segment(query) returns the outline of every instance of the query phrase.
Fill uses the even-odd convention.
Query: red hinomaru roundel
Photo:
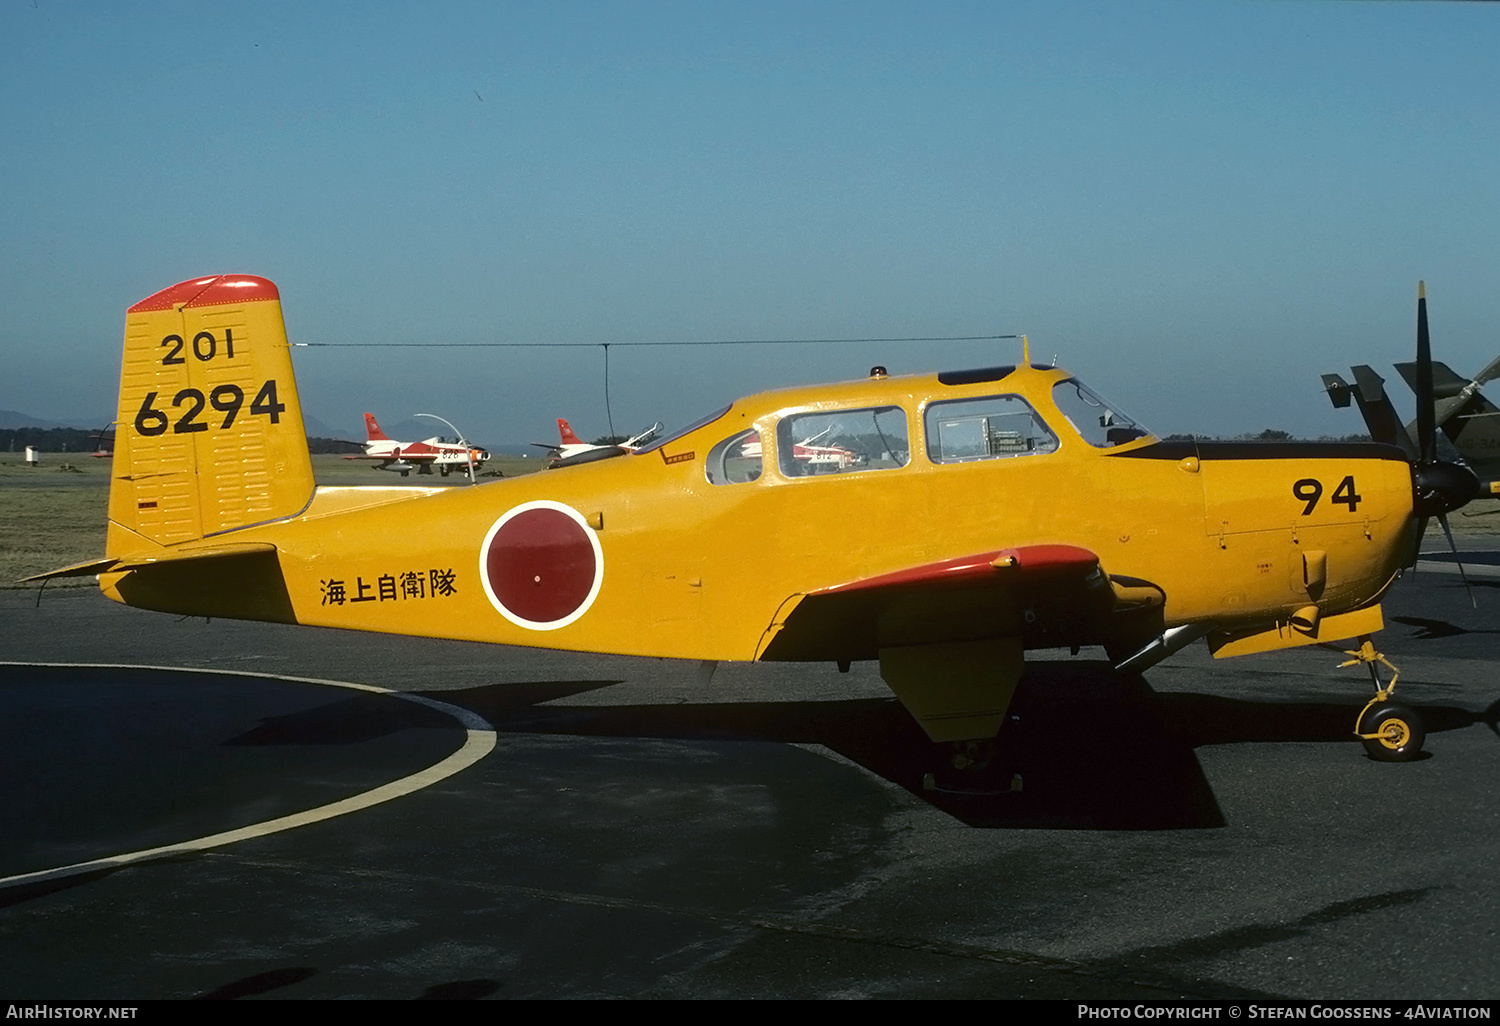
[[[536,500],[517,505],[501,516],[490,528],[481,547],[479,559],[480,578],[489,600],[504,617],[521,627],[537,631],[555,630],[574,622],[587,611],[597,595],[603,580],[603,552],[594,532],[578,512],[567,505],[549,500]]]

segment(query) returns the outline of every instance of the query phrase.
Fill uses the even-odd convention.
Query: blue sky
[[[104,420],[114,405],[124,307],[168,284],[207,273],[241,270],[277,281],[294,342],[559,342],[1028,333],[1034,354],[1066,365],[1155,430],[1235,434],[1273,426],[1308,435],[1358,431],[1357,417],[1322,398],[1317,374],[1368,361],[1384,373],[1412,351],[1416,279],[1428,280],[1436,357],[1473,373],[1500,350],[1500,6],[1457,3],[760,3],[102,4],[4,0],[0,16],[0,350],[0,407],[46,418]],[[597,350],[303,349],[295,357],[305,408],[350,433],[366,409],[393,423],[420,409],[442,414],[487,445],[550,439],[558,415],[589,437],[607,430]],[[611,399],[617,429],[683,422],[740,394],[787,384],[861,376],[876,361],[897,372],[1015,361],[1014,343],[612,350]]]

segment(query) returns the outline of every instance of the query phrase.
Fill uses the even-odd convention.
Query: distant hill
[[[356,432],[352,429],[345,431],[331,426],[303,410],[304,428],[309,437],[329,439],[342,439],[354,441],[362,441],[365,436],[362,429]]]
[[[97,431],[108,423],[108,415],[102,415],[96,420],[92,418],[77,418],[63,421],[47,420],[32,417],[19,411],[7,410],[0,410],[0,429],[19,429],[32,428],[36,429],[75,428],[82,430]]]
[[[101,431],[105,431],[105,448],[112,448],[112,431],[107,431],[109,421],[103,416],[95,424],[87,420],[64,422],[42,419],[15,410],[0,410],[0,452],[23,452],[26,446],[32,446],[43,452],[92,452],[99,444]],[[338,431],[317,418],[304,413],[304,426],[309,438],[310,450],[315,453],[357,453],[362,451],[363,431],[346,433]]]
[[[313,454],[358,454],[364,451],[363,445],[348,440],[314,436],[309,435],[308,441],[309,452]]]

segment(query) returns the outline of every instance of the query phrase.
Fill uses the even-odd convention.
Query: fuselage
[[[805,594],[944,560],[1019,545],[1062,544],[1091,550],[1111,579],[1160,590],[1164,625],[1211,621],[1228,630],[1274,623],[1312,604],[1327,616],[1374,603],[1403,566],[1412,542],[1412,471],[1399,449],[1375,445],[1168,443],[1142,433],[1083,424],[1066,371],[1023,366],[962,374],[889,377],[766,393],[738,401],[714,418],[630,454],[484,485],[436,489],[319,487],[306,509],[289,518],[232,531],[233,542],[274,545],[274,564],[258,559],[245,586],[225,590],[189,570],[148,580],[111,572],[100,578],[106,593],[125,602],[173,611],[578,650],[718,660],[756,659],[774,626]],[[795,448],[815,427],[832,426],[825,444],[862,452],[834,473],[812,473]],[[754,437],[754,450],[732,443]]]

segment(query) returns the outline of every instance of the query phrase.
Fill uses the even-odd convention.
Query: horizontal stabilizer
[[[93,576],[109,571],[120,560],[108,557],[75,564],[20,579],[20,583],[30,583],[68,577]]]
[[[1321,376],[1326,392],[1335,408],[1347,408],[1350,404],[1352,388],[1339,374],[1323,374]]]
[[[265,543],[240,543],[197,548],[185,551],[165,549],[147,554],[139,554],[125,558],[109,557],[79,563],[23,578],[20,583],[30,583],[66,577],[96,576],[100,574],[134,571],[151,566],[261,553],[275,553],[275,544]]]
[[[165,550],[157,553],[139,554],[118,560],[109,572],[125,572],[171,563],[179,563],[276,552],[276,546],[268,542],[246,542],[198,548],[186,551],[175,551]]]

